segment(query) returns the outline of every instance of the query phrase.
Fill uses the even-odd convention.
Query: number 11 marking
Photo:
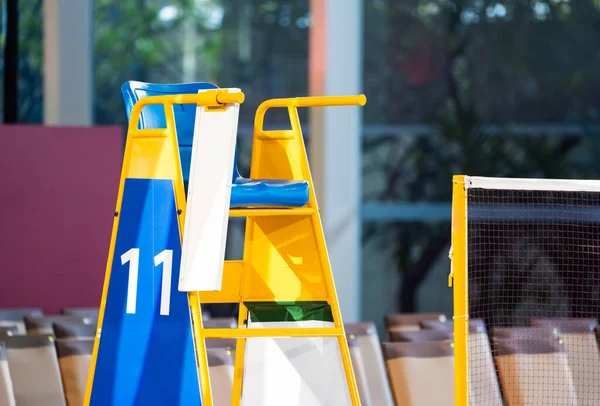
[[[137,290],[138,279],[139,257],[139,248],[132,248],[121,256],[122,265],[127,264],[125,263],[130,262],[129,270],[128,287],[126,307],[126,313],[131,314],[135,314],[136,310]]]
[[[154,257],[154,261],[155,267],[163,263],[162,281],[161,292],[160,315],[169,315],[170,309],[170,297],[172,268],[172,264],[173,250],[165,250],[160,253]]]
[[[124,265],[129,262],[129,272],[127,296],[126,309],[127,314],[136,314],[137,291],[139,268],[139,248],[132,248],[121,256],[121,263]],[[165,250],[153,257],[155,266],[163,264],[161,291],[160,315],[169,315],[170,309],[170,297],[172,273],[172,266],[173,250]]]

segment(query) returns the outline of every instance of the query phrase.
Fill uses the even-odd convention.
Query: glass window
[[[423,272],[415,286],[416,295],[400,297],[395,311],[441,311],[451,314],[451,289],[442,289],[438,308],[424,307],[436,293],[426,286],[430,275],[437,275],[439,286],[447,284],[449,231],[435,238],[441,231],[429,225],[443,211],[450,220],[451,176],[457,174],[492,176],[588,178],[600,175],[597,157],[600,133],[600,101],[596,96],[600,82],[600,59],[594,57],[599,39],[600,3],[590,0],[483,1],[429,0],[364,0],[364,90],[370,99],[364,110],[363,169],[363,200],[365,205],[385,203],[390,215],[386,221],[375,222],[366,218],[365,231],[376,226],[381,232],[364,234],[366,249],[364,253],[364,265],[387,258],[379,272],[397,272],[398,285],[393,294],[400,295],[413,272]],[[380,238],[384,232],[396,249],[378,248],[369,238]],[[377,310],[369,310],[370,317],[379,320],[389,309],[382,306]],[[437,261],[427,261],[430,256],[444,262],[445,272],[436,271]],[[366,291],[363,300],[366,307],[376,293]],[[365,278],[378,272],[365,268]],[[424,262],[430,262],[428,269],[421,268]],[[449,230],[448,221],[440,226]]]
[[[21,123],[43,123],[43,117],[43,6],[43,0],[19,2],[18,17],[18,76],[17,121]],[[6,18],[4,6],[0,8],[0,122],[4,122],[4,88],[5,50]]]

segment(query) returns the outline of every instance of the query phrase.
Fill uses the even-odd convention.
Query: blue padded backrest
[[[170,84],[158,84],[135,81],[128,81],[122,85],[121,89],[125,104],[128,121],[135,103],[143,97],[150,96],[185,94],[197,94],[199,90],[210,89],[218,89],[216,85],[206,82]],[[184,180],[188,181],[191,159],[191,152],[196,112],[196,104],[173,105],[183,176]],[[138,128],[142,129],[157,128],[166,128],[166,122],[163,105],[147,105],[142,111]],[[237,148],[234,163],[233,181],[239,177],[237,166]]]

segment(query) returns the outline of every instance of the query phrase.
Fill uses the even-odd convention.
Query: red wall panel
[[[65,306],[99,306],[111,234],[122,160],[123,137],[121,127],[52,127],[18,125],[0,127],[0,307],[40,307],[47,313],[57,313]]]

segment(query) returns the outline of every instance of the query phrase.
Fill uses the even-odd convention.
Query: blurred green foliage
[[[248,98],[242,113],[243,120],[251,119],[254,113],[253,107],[266,98],[278,96],[305,95],[308,89],[307,65],[309,15],[308,0],[168,0],[93,0],[93,37],[94,121],[98,124],[125,124],[126,118],[120,91],[121,84],[129,80],[170,83],[185,81],[213,81],[223,87],[243,87]],[[43,121],[43,0],[22,0],[19,4],[19,67],[19,122],[39,123]],[[191,68],[185,68],[186,61],[191,64]],[[0,34],[0,46],[4,36]]]

